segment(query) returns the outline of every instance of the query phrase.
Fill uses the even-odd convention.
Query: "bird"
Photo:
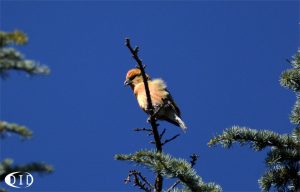
[[[181,128],[185,133],[187,129],[186,125],[181,118],[181,114],[180,110],[167,88],[166,83],[162,79],[158,78],[152,80],[148,74],[146,74],[148,84],[151,97],[152,104],[154,109],[155,118],[159,120],[164,120],[177,126]],[[145,112],[149,114],[147,98],[145,88],[141,71],[139,68],[135,68],[129,70],[126,75],[126,78],[124,82],[124,86],[130,86],[138,102],[140,108]]]

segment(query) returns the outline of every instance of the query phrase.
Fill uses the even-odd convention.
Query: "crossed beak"
[[[124,86],[127,86],[131,84],[132,82],[132,81],[128,79],[129,80],[125,80],[124,82]]]

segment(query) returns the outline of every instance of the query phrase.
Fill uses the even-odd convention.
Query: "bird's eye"
[[[129,78],[131,81],[137,76],[137,75],[135,75]]]

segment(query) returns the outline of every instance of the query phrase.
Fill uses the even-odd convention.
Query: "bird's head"
[[[130,69],[127,73],[126,78],[124,84],[126,86],[130,85],[131,88],[134,88],[135,86],[136,85],[144,81],[143,80],[142,74],[140,69],[136,68],[133,69]],[[150,77],[147,73],[146,75],[148,80],[150,79]]]

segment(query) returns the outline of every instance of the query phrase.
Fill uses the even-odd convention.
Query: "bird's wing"
[[[179,118],[181,113],[178,107],[174,101],[170,93],[167,88],[166,84],[165,83],[162,79],[154,79],[152,82],[151,80],[150,89],[152,88],[154,89],[149,91],[151,91],[152,98],[153,96],[152,100],[154,100],[154,104],[166,104],[167,101],[167,103],[176,114]],[[157,100],[156,98],[157,95]]]
[[[168,92],[168,94],[165,100],[165,102],[169,102],[168,103],[178,116],[181,117],[181,113],[179,108],[175,102],[169,91],[166,89],[166,92]]]

